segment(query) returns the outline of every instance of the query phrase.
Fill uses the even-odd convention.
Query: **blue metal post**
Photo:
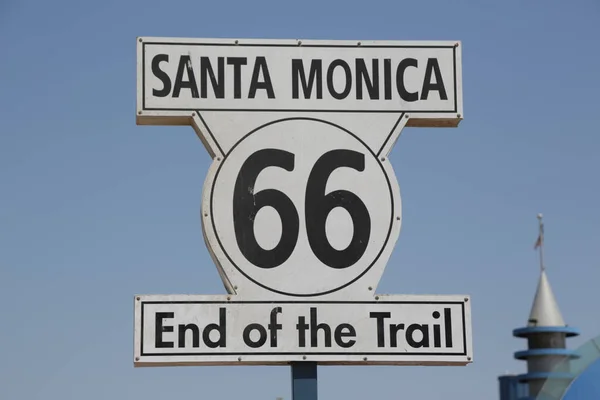
[[[291,362],[292,388],[292,400],[318,400],[317,375],[317,362]]]

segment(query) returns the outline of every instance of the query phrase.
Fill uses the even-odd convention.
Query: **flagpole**
[[[540,212],[537,217],[539,222],[539,239],[538,237],[539,243],[539,248],[540,266],[540,270],[543,272],[545,269],[543,257],[543,252],[544,232],[543,220],[542,222],[543,215]]]

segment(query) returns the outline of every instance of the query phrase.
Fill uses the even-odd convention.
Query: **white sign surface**
[[[330,302],[262,301],[248,302],[228,300],[226,296],[140,296],[135,305],[135,366],[186,365],[204,365],[285,364],[291,361],[317,361],[321,363],[401,365],[466,365],[472,357],[470,324],[470,309],[468,297],[450,296],[378,296],[378,300],[359,302]]]
[[[238,281],[243,278],[233,278],[240,273],[255,284],[247,288],[238,285],[239,294],[269,293],[293,296],[309,296],[333,294],[340,291],[347,297],[350,285],[369,272],[370,283],[363,285],[363,292],[368,293],[368,286],[375,286],[399,231],[399,192],[392,173],[360,139],[342,127],[323,120],[300,118],[287,118],[262,126],[240,141],[218,165],[211,179],[212,183],[206,186],[204,223],[211,249],[227,275]]]
[[[136,365],[273,364],[310,360],[325,364],[382,364],[463,365],[472,361],[469,304],[466,296],[377,296],[375,291],[400,234],[402,216],[400,189],[388,156],[404,127],[456,127],[463,118],[461,43],[453,41],[434,42],[219,39],[137,38],[137,123],[141,125],[191,125],[213,159],[203,187],[201,217],[204,239],[229,296],[140,296],[136,303]]]
[[[398,41],[320,41],[146,38],[139,38],[138,50],[138,113],[142,121],[153,116],[188,116],[193,111],[200,111],[349,112],[394,113],[409,112],[413,115],[413,124],[424,126],[456,126],[462,116],[462,79],[460,43],[455,41],[422,42]]]

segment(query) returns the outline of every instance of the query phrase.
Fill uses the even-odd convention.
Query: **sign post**
[[[292,388],[292,400],[318,400],[317,369],[317,362],[291,362]]]
[[[140,295],[135,297],[135,366],[236,365],[292,365],[292,391],[295,400],[314,400],[317,395],[317,365],[466,365],[472,362],[471,314],[469,295],[378,295],[375,291],[400,233],[402,219],[400,190],[388,155],[404,127],[456,127],[463,118],[461,46],[458,42],[332,41],[137,38],[137,125],[191,125],[213,159],[203,187],[201,219],[205,242],[228,293],[224,295]]]

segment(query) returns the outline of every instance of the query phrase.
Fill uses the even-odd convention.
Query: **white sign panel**
[[[376,289],[399,236],[402,219],[400,189],[388,157],[404,126],[456,127],[463,117],[461,46],[459,42],[331,41],[138,38],[137,123],[141,125],[191,125],[214,160],[204,182],[201,210],[203,237],[229,295],[222,297],[141,296],[136,302],[136,365],[275,364],[305,359],[326,363],[355,363],[463,365],[472,361],[469,304],[464,296],[376,296]],[[313,314],[331,329],[331,348],[320,342],[302,346],[300,318],[309,321]],[[377,313],[392,314],[378,332]],[[264,331],[267,323],[281,324],[281,330]],[[397,342],[379,342],[379,335],[384,333]],[[225,340],[228,345],[211,347],[214,340]],[[245,339],[244,333],[248,326],[256,327]],[[355,336],[353,344],[344,347],[349,336]],[[278,334],[277,344],[271,346],[273,335]],[[263,322],[272,316],[281,320]]]
[[[272,122],[255,130],[236,145],[214,169],[205,188],[203,223],[210,247],[220,266],[238,289],[239,295],[258,296],[276,294],[300,297],[338,294],[344,298],[353,297],[356,290],[352,284],[365,275],[368,281],[363,284],[362,292],[368,293],[368,287],[376,286],[400,229],[400,195],[390,166],[381,162],[365,144],[348,130],[324,120],[300,118],[290,118]],[[246,286],[236,283],[245,278],[255,284]]]
[[[248,302],[229,300],[224,296],[143,296],[136,300],[135,329],[135,366],[153,366],[168,363],[175,365],[205,365],[287,364],[291,361],[316,361],[322,363],[400,365],[466,365],[471,358],[470,306],[467,298],[452,296],[378,296],[378,300],[361,302],[328,302],[262,301]]]
[[[357,42],[345,41],[317,41],[139,38],[138,47],[138,109],[139,121],[153,123],[152,116],[189,116],[191,111],[244,111],[303,112],[319,113],[328,112],[389,113],[411,112],[413,120],[411,124],[423,126],[457,126],[462,114],[462,79],[460,43],[455,41],[425,42],[372,41]]]

